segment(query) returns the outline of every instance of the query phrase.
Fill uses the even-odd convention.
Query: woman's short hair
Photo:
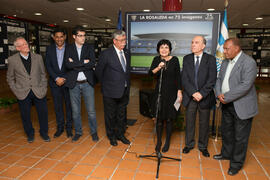
[[[172,47],[171,42],[169,40],[165,39],[161,39],[157,44],[157,52],[159,53],[160,46],[163,45],[168,45],[170,51],[171,53]]]

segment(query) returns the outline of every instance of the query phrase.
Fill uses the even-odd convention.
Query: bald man
[[[34,135],[35,135],[31,120],[31,109],[33,103],[36,107],[36,111],[37,110],[40,128],[39,132],[41,137],[44,141],[49,142],[50,140],[48,133],[48,115],[46,95],[47,93],[47,81],[45,69],[43,60],[41,56],[30,52],[29,46],[26,40],[22,37],[18,37],[14,43],[15,48],[19,52],[8,58],[8,62],[7,81],[12,91],[15,95],[17,97],[24,129],[25,133],[26,133],[28,142],[31,143],[34,141]]]
[[[210,109],[215,103],[215,97],[213,89],[215,85],[217,73],[216,68],[216,60],[214,56],[208,54],[203,52],[206,46],[206,41],[204,37],[200,36],[195,36],[192,41],[191,48],[192,53],[184,57],[183,62],[182,78],[183,96],[183,104],[186,108],[186,123],[185,142],[185,146],[183,150],[183,153],[187,154],[194,148],[195,144],[194,136],[195,134],[195,124],[197,111],[199,114],[199,132],[198,147],[204,157],[209,157],[210,155],[207,149],[208,143],[208,133],[210,114]]]

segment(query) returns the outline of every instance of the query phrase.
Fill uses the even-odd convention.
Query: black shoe
[[[122,143],[126,144],[130,144],[130,142],[125,136],[121,136],[116,139],[120,140]]]
[[[27,139],[28,143],[30,143],[34,142],[34,136],[29,136]]]
[[[216,154],[218,155],[214,155],[213,158],[216,160],[229,160],[229,158],[225,157],[221,154]]]
[[[46,133],[45,135],[41,135],[41,138],[46,142],[50,142],[50,138]]]
[[[157,143],[156,147],[155,148],[155,152],[160,152],[161,147],[161,143]]]
[[[170,144],[170,143],[165,142],[165,144],[162,149],[162,152],[167,152],[169,150]]]
[[[67,139],[68,138],[69,138],[73,136],[72,130],[66,130]]]
[[[62,135],[63,131],[64,130],[57,130],[54,135],[54,138],[56,138]]]
[[[99,139],[98,135],[96,134],[98,133],[95,133],[90,136],[92,136],[92,140],[95,142],[97,142]]]
[[[236,175],[239,171],[238,169],[230,168],[229,167],[228,174],[228,175],[232,176]]]
[[[116,140],[117,139],[112,138],[111,140],[110,138],[110,144],[113,146],[117,146],[118,144]]]
[[[210,155],[207,149],[198,149],[203,153],[201,154],[205,157],[210,157]]]
[[[188,146],[184,147],[183,151],[181,151],[185,154],[189,153],[191,149],[192,150],[194,148],[186,147]]]
[[[81,136],[80,134],[74,134],[76,135],[72,138],[72,142],[75,142],[79,140]]]

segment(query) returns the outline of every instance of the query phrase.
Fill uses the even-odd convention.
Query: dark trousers
[[[197,110],[199,113],[199,131],[198,148],[201,149],[207,149],[208,143],[208,133],[209,125],[210,113],[210,109],[204,109],[200,108],[199,103],[193,100],[191,100],[186,108],[186,116],[185,114],[186,119],[186,123],[185,140],[185,145],[190,148],[194,148],[195,144],[194,135],[195,137],[195,126]]]
[[[104,110],[104,115],[105,123],[106,133],[109,139],[114,139],[116,138],[124,135],[126,126],[126,119],[125,121],[126,115],[126,108],[128,103],[129,97],[127,90],[127,88],[124,92],[123,96],[120,98],[112,98],[103,96]]]
[[[241,169],[244,163],[246,156],[248,141],[250,134],[251,129],[252,121],[253,118],[245,119],[241,119],[237,116],[233,103],[229,103],[229,104],[222,105],[222,121],[221,125],[222,141],[222,145],[221,154],[225,157],[230,158],[230,167],[236,169]]]
[[[55,114],[56,114],[57,129],[61,131],[65,129],[63,128],[66,127],[66,130],[70,131],[71,129],[72,131],[72,114],[70,98],[69,91],[67,87],[62,86],[60,87],[51,87],[51,91],[53,99],[54,105]],[[66,117],[66,125],[65,122],[64,107],[64,103],[65,103]]]
[[[31,90],[28,95],[24,100],[18,100],[22,121],[25,132],[26,133],[28,137],[34,137],[34,129],[32,125],[31,116],[31,108],[32,104],[34,104],[36,108],[37,114],[38,112],[38,117],[40,128],[40,130],[39,131],[41,136],[49,134],[48,133],[48,113],[46,95],[45,97],[41,99],[37,98]]]

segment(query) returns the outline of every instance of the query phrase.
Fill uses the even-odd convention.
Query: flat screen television
[[[172,44],[172,50],[171,54],[178,57],[181,65],[182,65],[182,60],[185,55],[191,53],[190,49],[192,38],[197,35],[203,35],[207,41],[206,45],[205,52],[214,55],[216,50],[221,19],[221,13],[219,12],[170,12],[152,12],[148,13],[136,12],[128,12],[126,15],[127,46],[131,53],[131,72],[144,74],[147,73],[151,65],[153,58],[157,55],[156,46],[159,40],[164,39],[170,40]]]

